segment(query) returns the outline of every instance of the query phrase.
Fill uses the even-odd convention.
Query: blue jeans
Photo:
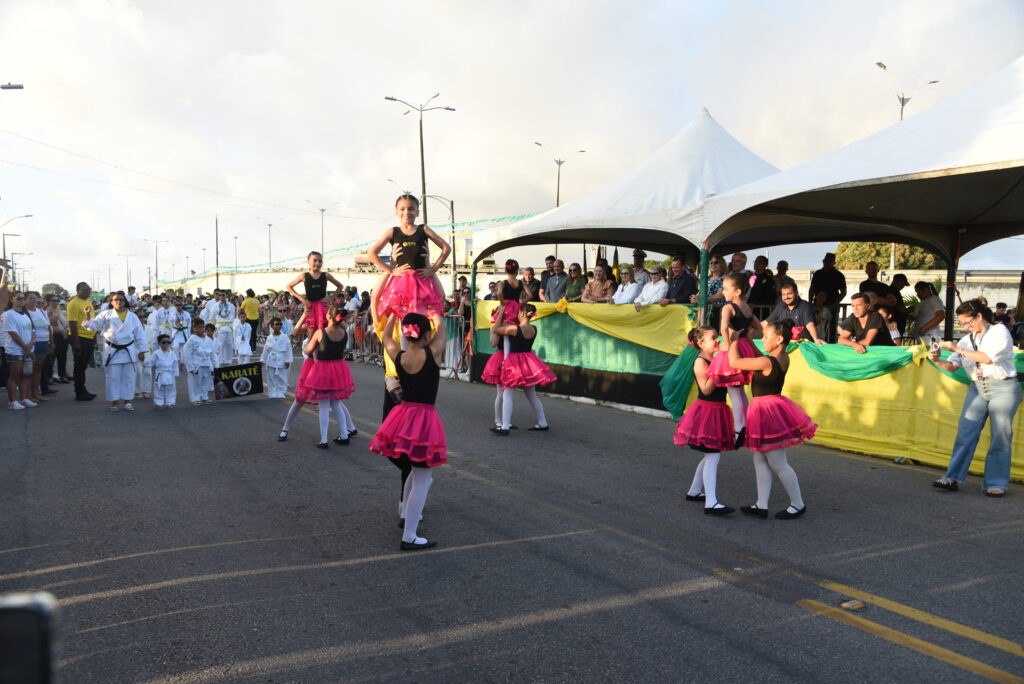
[[[958,425],[958,430],[946,476],[960,483],[964,482],[982,430],[987,419],[991,418],[991,438],[985,464],[984,488],[1007,487],[1010,473],[1012,446],[1012,432],[1014,415],[1022,399],[1020,384],[1015,378],[1001,380],[988,379],[972,382],[967,394]]]

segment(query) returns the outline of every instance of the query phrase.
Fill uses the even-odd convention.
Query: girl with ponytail
[[[549,428],[543,408],[536,391],[536,386],[550,384],[557,379],[552,370],[531,351],[538,329],[530,322],[536,315],[536,307],[531,303],[524,303],[518,310],[516,325],[504,325],[498,322],[492,325],[491,332],[501,336],[507,343],[508,355],[498,351],[489,361],[482,378],[485,382],[496,384],[498,392],[495,405],[495,426],[490,430],[497,435],[508,436],[510,432],[515,388],[522,388],[535,412],[537,422],[528,430],[533,431],[547,431]],[[499,358],[498,363],[491,365],[494,358]]]
[[[306,344],[305,352],[313,362],[307,367],[308,359],[304,364],[294,392],[296,401],[301,404],[319,404],[320,442],[315,446],[327,450],[330,415],[332,410],[341,434],[333,440],[338,445],[348,445],[355,426],[347,409],[343,403],[354,391],[354,383],[349,366],[344,360],[347,338],[344,310],[335,299],[327,306],[325,328],[317,329]]]

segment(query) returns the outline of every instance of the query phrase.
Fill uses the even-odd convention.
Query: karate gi
[[[215,356],[214,341],[204,336],[191,335],[182,350],[182,360],[188,373],[187,381],[190,399],[193,402],[203,401],[209,398],[208,394],[213,388],[212,374],[215,363]]]
[[[177,355],[171,350],[165,351],[161,349],[153,353],[146,361],[151,361],[154,375],[153,401],[156,406],[165,406],[173,407],[176,402],[176,379],[179,374],[179,364]]]
[[[294,330],[295,326],[294,322],[289,317],[285,316],[282,320],[282,334],[286,336],[290,336]]]
[[[250,360],[252,349],[250,342],[251,338],[252,330],[251,326],[246,322],[242,322],[236,319],[233,325],[234,341],[236,355],[238,364],[248,363]]]
[[[173,325],[177,313],[173,307],[162,307],[153,311],[148,320],[149,327],[153,328],[156,334],[153,339],[155,340],[157,335],[162,334],[173,335],[174,332]]]
[[[289,370],[286,366],[292,362],[292,350],[290,338],[283,334],[276,335],[272,333],[267,337],[260,359],[266,368],[267,392],[269,398],[285,398],[285,393],[287,389]]]
[[[151,394],[153,386],[153,374],[152,355],[154,351],[158,346],[155,341],[158,333],[156,327],[149,326],[144,329],[147,341],[146,348],[142,350],[146,353],[146,359],[140,366],[136,374],[135,390],[136,394]]]
[[[237,316],[235,306],[229,302],[221,302],[216,307],[213,322],[217,327],[216,336],[217,353],[216,360],[218,366],[232,365],[234,350],[234,335],[232,326]]]
[[[134,398],[135,390],[136,363],[138,363],[138,353],[148,351],[148,342],[142,324],[136,315],[129,311],[122,322],[115,310],[111,308],[98,313],[95,318],[82,322],[83,327],[96,333],[104,342],[103,364],[105,379],[105,391],[107,400],[112,402],[121,400],[130,401]]]
[[[212,323],[216,314],[216,310],[219,305],[216,299],[209,299],[206,303],[201,311],[201,317],[204,323]]]
[[[172,322],[172,331],[171,346],[176,355],[180,358],[181,348],[190,336],[191,324],[191,316],[187,311],[181,310],[182,311],[175,310]]]

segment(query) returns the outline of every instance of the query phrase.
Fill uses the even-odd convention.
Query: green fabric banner
[[[876,346],[867,348],[867,352],[863,354],[857,353],[854,348],[842,345],[828,345],[821,347],[816,344],[807,342],[799,344],[800,350],[809,366],[814,370],[830,378],[843,381],[855,381],[873,378],[892,372],[912,362],[915,357],[909,348]]]
[[[659,382],[662,393],[663,404],[675,420],[680,420],[685,410],[685,405],[695,379],[692,366],[699,355],[699,350],[688,344]]]

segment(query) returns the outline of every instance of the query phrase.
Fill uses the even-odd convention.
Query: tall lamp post
[[[328,208],[335,206],[341,202],[337,201],[327,207],[323,208],[317,207],[321,214],[321,254],[323,257],[324,251],[324,215]],[[315,207],[317,206],[311,201],[307,199],[306,202],[309,203]]]
[[[557,168],[556,177],[556,208],[560,206],[560,174],[561,166],[569,160],[557,157],[554,160]],[[535,145],[544,148],[543,143],[535,141]],[[584,153],[587,151],[585,150],[579,150],[574,154]]]
[[[234,266],[237,271],[238,266],[237,251],[237,241],[239,236],[233,236],[234,242]]]
[[[452,292],[454,293],[457,283],[455,241],[455,235],[454,226],[455,222],[454,209],[454,201],[437,195],[427,195],[427,197],[437,200],[448,206],[450,217],[450,240],[452,251]]]
[[[13,272],[15,287],[14,289],[19,289],[18,285],[24,285],[18,277],[18,272],[16,264],[17,261],[15,257],[31,256],[34,253],[25,253],[11,252],[11,271]],[[22,269],[23,273],[24,269]]]
[[[106,266],[108,270],[108,286],[107,291],[110,292],[112,291],[112,267],[116,264],[107,263],[102,265]]]
[[[436,93],[421,105],[414,105],[393,96],[386,96],[384,100],[399,102],[411,108],[402,114],[405,115],[414,110],[419,113],[419,137],[421,164],[421,191],[422,199],[421,203],[423,210],[423,223],[428,224],[426,201],[427,197],[425,175],[424,137],[423,136],[423,112],[435,110],[455,111],[454,107],[440,106],[428,107],[429,103],[440,95]]]
[[[273,223],[266,223],[268,230],[268,271],[272,269],[272,263],[271,240],[271,231]],[[258,216],[255,218],[258,220],[265,220]],[[280,217],[276,222],[280,222]]]
[[[126,291],[130,285],[130,279],[129,258],[135,256],[134,254],[117,254],[117,256],[125,258],[126,272],[125,292]]]
[[[158,252],[159,244],[166,243],[170,241],[162,240],[144,239],[144,241],[152,243],[154,246],[154,254],[155,260],[153,272],[155,281],[153,285],[157,285],[159,280],[159,265]],[[155,291],[151,288],[150,290],[151,294]]]
[[[201,250],[203,255],[202,260],[203,273],[205,274],[206,270],[206,254],[207,248],[203,247]]]
[[[10,236],[19,238],[20,234],[6,233],[2,233],[2,238],[0,238],[2,242],[4,267],[6,267],[10,264],[7,263],[6,242],[6,237]],[[2,232],[2,228],[13,221],[22,218],[30,218],[34,215],[28,214],[30,215],[23,215],[10,218],[2,224],[0,224],[0,232]]]

